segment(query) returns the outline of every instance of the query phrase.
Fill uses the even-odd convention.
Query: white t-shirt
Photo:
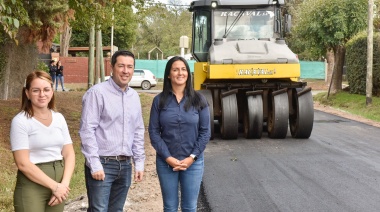
[[[35,164],[40,163],[49,162],[57,160],[62,160],[63,157],[61,153],[63,146],[72,142],[65,119],[62,114],[51,110],[52,114],[52,122],[49,127],[43,124],[34,118],[28,118],[24,112],[21,112],[15,116],[12,120],[10,133],[11,149],[13,151],[29,149],[29,153],[30,161]]]

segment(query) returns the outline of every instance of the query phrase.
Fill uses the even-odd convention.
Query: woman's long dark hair
[[[207,103],[203,97],[197,92],[196,92],[192,86],[192,82],[190,69],[188,64],[186,60],[184,58],[177,56],[175,56],[168,61],[166,65],[164,76],[163,89],[159,103],[159,108],[161,109],[165,107],[167,100],[169,95],[172,90],[171,79],[167,77],[171,74],[170,73],[171,69],[174,62],[178,61],[182,61],[185,65],[188,75],[187,81],[186,82],[185,91],[184,95],[186,95],[187,99],[184,106],[186,112],[192,106],[199,110],[207,106]]]

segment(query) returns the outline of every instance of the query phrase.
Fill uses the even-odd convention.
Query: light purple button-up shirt
[[[128,156],[132,156],[136,171],[143,171],[145,158],[144,143],[144,132],[145,130],[142,115],[141,105],[139,95],[134,89],[127,87],[126,91],[121,90],[111,77],[108,81],[95,85],[88,90],[83,97],[82,104],[82,114],[79,134],[81,138],[81,148],[86,160],[86,164],[90,169],[92,174],[103,169],[98,156],[116,156],[121,155]]]

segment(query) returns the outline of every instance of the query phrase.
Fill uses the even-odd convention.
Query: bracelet
[[[56,193],[59,187],[59,183],[57,183],[57,186],[54,192],[52,193]]]

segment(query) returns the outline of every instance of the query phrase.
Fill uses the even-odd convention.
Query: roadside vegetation
[[[315,95],[314,97],[314,101],[318,101],[320,104],[330,106],[337,109],[345,111],[352,114],[358,115],[367,119],[374,120],[372,121],[380,122],[380,97],[372,97],[372,106],[366,106],[366,96],[364,95],[352,94],[342,91],[332,95],[330,94],[327,98],[327,92],[323,92]]]

